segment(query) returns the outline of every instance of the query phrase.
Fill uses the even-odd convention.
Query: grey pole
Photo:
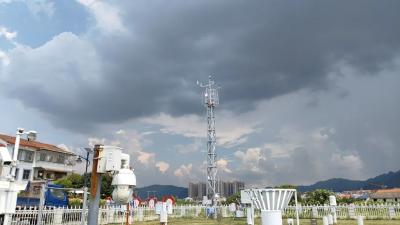
[[[297,188],[294,194],[295,194],[295,200],[296,214],[296,224],[299,225],[300,225],[299,218],[299,210],[298,205],[297,192]]]
[[[89,206],[88,217],[88,225],[98,225],[98,220],[99,210],[100,200],[101,178],[102,178],[101,174],[97,173],[97,169],[99,153],[100,151],[103,147],[102,145],[95,145],[94,149],[94,153],[92,166],[91,183],[91,193]]]
[[[88,188],[85,186],[83,189],[84,193],[83,198],[82,213],[81,218],[81,225],[85,225],[86,220],[86,216],[87,200],[87,194]]]
[[[45,201],[45,200],[46,185],[42,183],[41,189],[41,193],[40,197],[39,208],[37,218],[37,225],[41,225],[42,223],[42,218]]]
[[[86,158],[84,159],[86,162],[85,168],[84,181],[84,185],[83,192],[84,190],[83,201],[82,209],[81,220],[81,225],[85,225],[86,220],[86,216],[87,200],[87,190],[88,192],[87,183],[87,173],[89,161],[89,155],[90,151],[87,149],[85,149],[87,153]]]

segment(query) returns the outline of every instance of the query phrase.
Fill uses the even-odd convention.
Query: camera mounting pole
[[[132,169],[129,168],[130,161],[130,157],[128,154],[122,153],[122,148],[111,146],[95,145],[94,150],[91,179],[91,198],[88,215],[88,225],[98,225],[98,219],[100,198],[101,180],[101,174],[109,172],[113,172],[114,174],[111,184],[114,188],[112,196],[116,204],[125,205],[132,199],[133,190],[136,185],[136,177]]]
[[[98,163],[99,155],[100,151],[103,149],[103,145],[97,144],[96,144],[94,148],[94,151],[92,167],[91,178],[90,201],[88,215],[88,225],[97,225],[98,223],[99,206],[100,202],[100,194],[101,182],[102,174],[97,172]]]

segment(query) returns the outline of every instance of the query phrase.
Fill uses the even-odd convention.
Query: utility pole
[[[98,225],[98,219],[100,200],[100,193],[102,176],[101,174],[97,172],[97,169],[100,151],[104,150],[103,149],[103,145],[96,144],[94,148],[94,151],[92,167],[91,179],[90,200],[88,215],[88,225]]]

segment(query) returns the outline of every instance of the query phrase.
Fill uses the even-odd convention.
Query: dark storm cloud
[[[190,113],[203,113],[201,107],[200,90],[196,85],[196,80],[206,80],[209,74],[213,74],[217,83],[222,86],[220,93],[224,109],[239,111],[246,110],[260,100],[266,99],[306,88],[313,89],[329,88],[330,84],[327,76],[338,62],[347,62],[367,74],[373,74],[379,71],[398,54],[400,45],[400,21],[400,1],[358,1],[206,1],[126,1],[120,7],[123,23],[129,31],[129,35],[117,33],[99,36],[91,40],[99,57],[99,82],[93,86],[87,81],[65,82],[65,95],[70,94],[68,104],[64,103],[64,95],[57,90],[57,94],[42,91],[40,87],[32,89],[21,80],[19,85],[26,88],[16,90],[10,82],[8,92],[12,95],[19,90],[19,96],[31,95],[31,98],[19,97],[22,102],[49,115],[53,122],[63,126],[75,129],[84,129],[95,123],[102,122],[118,122],[163,112],[179,115]],[[83,76],[85,65],[68,62],[62,68],[64,76]],[[42,75],[40,85],[52,85],[54,73],[61,73],[57,70],[43,70],[47,77]]]

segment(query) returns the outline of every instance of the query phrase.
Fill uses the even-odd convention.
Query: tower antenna
[[[204,98],[203,103],[207,110],[207,185],[206,192],[207,198],[211,200],[213,205],[217,205],[216,186],[217,167],[216,162],[216,143],[215,120],[215,108],[219,103],[218,91],[219,87],[216,85],[211,76],[209,76],[208,84],[198,83],[200,87],[204,88],[203,95]]]

